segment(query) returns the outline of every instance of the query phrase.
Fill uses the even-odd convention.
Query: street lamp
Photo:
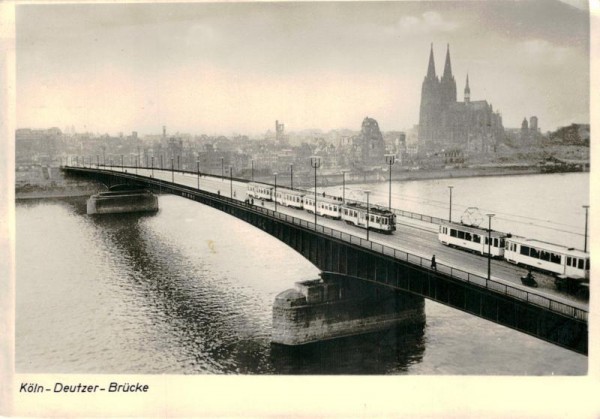
[[[277,211],[277,172],[274,172],[274,201],[275,211]]]
[[[177,159],[177,161],[178,165],[177,163],[178,171],[180,171],[181,170],[180,165],[180,157],[178,154]]]
[[[232,177],[232,166],[230,166],[230,198],[233,198],[233,194]]]
[[[389,209],[391,212],[391,168],[394,163],[395,163],[395,154],[385,154],[385,160],[386,162],[389,166]]]
[[[99,170],[99,155],[97,155],[97,167]]]
[[[163,156],[161,153],[160,160],[160,169],[163,170]]]
[[[251,163],[251,180],[253,183],[254,179],[254,161],[252,158]]]
[[[197,161],[197,189],[200,189],[199,185],[200,181],[200,161]]]
[[[123,172],[124,170],[124,157],[122,153],[121,158],[121,168]]]
[[[348,171],[349,170],[342,170],[343,180],[343,184],[342,193],[343,191],[342,203],[345,204],[345,176]]]
[[[589,205],[585,205],[581,206],[585,209],[585,227],[584,246],[584,252],[587,252],[587,240],[588,222],[588,213]]]
[[[154,177],[154,156],[152,156],[151,159],[151,177]]]
[[[138,155],[136,155],[135,158],[135,162],[136,176],[138,173]]]
[[[315,222],[314,220],[315,225],[315,229],[316,231],[317,221],[317,169],[320,167],[321,163],[321,157],[319,156],[311,156],[310,159],[311,165],[314,169],[315,188],[314,189],[314,206]]]
[[[495,216],[495,214],[485,214],[488,218],[489,222],[488,227],[488,262],[487,279],[489,282],[491,275],[491,218]]]
[[[452,208],[452,192],[453,186],[448,186],[449,190],[449,222],[451,222]]]
[[[174,183],[174,160],[175,159],[171,158],[171,165],[172,179],[172,183]]]
[[[369,240],[369,219],[370,215],[369,213],[370,209],[369,200],[369,196],[371,192],[372,191],[366,190],[363,192],[366,194],[367,198],[367,205],[366,224],[366,238],[368,242]]]
[[[293,189],[293,164],[290,164],[290,188]]]

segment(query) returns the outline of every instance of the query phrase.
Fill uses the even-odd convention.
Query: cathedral
[[[467,73],[464,91],[464,102],[458,102],[456,82],[452,73],[449,44],[447,48],[444,70],[440,80],[436,74],[432,44],[429,59],[428,70],[422,85],[419,125],[419,152],[429,153],[442,152],[455,152],[463,155],[489,153],[494,151],[496,146],[504,138],[504,131],[501,114],[494,112],[492,105],[485,100],[471,101],[470,96],[469,78]]]

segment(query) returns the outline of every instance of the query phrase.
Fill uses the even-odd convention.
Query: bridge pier
[[[339,274],[321,273],[321,279],[297,282],[295,289],[289,289],[276,296],[273,307],[273,326],[272,343],[294,346],[337,338],[375,332],[398,327],[422,327],[425,323],[424,298]]]

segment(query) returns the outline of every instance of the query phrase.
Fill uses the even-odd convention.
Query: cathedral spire
[[[468,74],[467,72],[466,81],[466,85],[464,91],[464,101],[465,103],[469,103],[470,101],[470,94],[469,79]]]
[[[452,76],[451,64],[449,48],[449,44],[447,44],[447,52],[446,57],[444,70],[443,77],[446,78],[451,78]]]
[[[427,76],[427,78],[435,78],[436,76],[435,71],[435,67],[433,51],[433,44],[431,44],[430,54],[429,61]]]

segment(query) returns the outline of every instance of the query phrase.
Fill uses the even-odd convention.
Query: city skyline
[[[460,101],[468,72],[472,100],[486,99],[502,114],[505,128],[518,128],[524,117],[537,116],[543,132],[572,123],[589,123],[589,11],[562,2],[454,2],[348,3],[128,4],[106,5],[18,5],[16,15],[17,79],[16,112],[17,128],[75,127],[79,131],[159,133],[165,124],[172,131],[214,134],[259,134],[273,128],[275,119],[285,123],[287,131],[347,129],[359,130],[365,115],[376,119],[383,131],[408,130],[418,123],[420,89],[427,67],[430,46],[433,42],[437,73],[441,72],[446,48],[449,43]]]

